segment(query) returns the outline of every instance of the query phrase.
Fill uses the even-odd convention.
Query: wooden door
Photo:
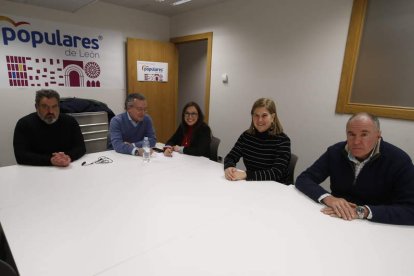
[[[175,131],[176,127],[176,111],[178,84],[178,51],[173,43],[146,40],[140,39],[128,38],[127,41],[127,93],[141,93],[147,98],[148,108],[148,113],[153,120],[157,138],[158,141],[165,143]],[[168,63],[168,82],[148,82],[138,81],[137,74],[137,61],[144,61],[163,62]]]

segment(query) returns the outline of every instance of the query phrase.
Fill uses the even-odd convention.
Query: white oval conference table
[[[349,222],[323,215],[320,211],[321,205],[313,202],[291,186],[287,186],[274,182],[225,181],[222,165],[205,158],[176,154],[170,159],[154,152],[151,163],[145,165],[140,157],[118,154],[112,151],[86,155],[66,168],[21,166],[17,165],[0,168],[0,220],[20,274],[24,276],[89,276],[142,275],[146,276],[187,275],[191,276],[206,275],[353,275],[413,275],[414,227],[387,225],[358,220]],[[81,166],[83,162],[91,163],[101,156],[112,158],[112,163]]]

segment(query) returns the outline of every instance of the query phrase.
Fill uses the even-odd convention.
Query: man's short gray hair
[[[125,101],[125,108],[126,110],[133,105],[134,99],[144,101],[146,100],[145,96],[139,93],[130,93],[132,94],[128,94]]]
[[[41,89],[36,92],[35,102],[36,106],[38,106],[41,100],[46,97],[46,98],[50,99],[51,98],[56,98],[58,102],[59,105],[60,101],[60,96],[55,90],[49,89]]]
[[[361,112],[353,115],[348,119],[347,126],[352,120],[362,118],[364,117],[370,119],[374,124],[379,131],[380,129],[380,123],[378,117],[375,116],[369,113],[365,112]]]

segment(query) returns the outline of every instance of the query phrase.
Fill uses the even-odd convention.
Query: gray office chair
[[[292,153],[291,152],[291,156],[288,168],[287,184],[294,184],[294,172],[295,168],[298,158],[298,156]]]
[[[213,136],[211,137],[210,150],[210,160],[217,162],[219,162],[221,161],[218,155],[218,148],[221,140],[218,138]]]
[[[1,260],[0,261],[0,275],[3,276],[16,276],[18,275],[14,269],[7,263]]]

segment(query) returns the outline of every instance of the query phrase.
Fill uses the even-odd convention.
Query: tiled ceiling
[[[8,1],[43,7],[58,10],[70,12],[74,13],[89,5],[92,5],[98,1],[113,4],[119,6],[130,8],[153,13],[167,16],[171,16],[182,13],[199,9],[229,0],[194,0],[178,5],[172,5],[179,0],[8,0]]]

